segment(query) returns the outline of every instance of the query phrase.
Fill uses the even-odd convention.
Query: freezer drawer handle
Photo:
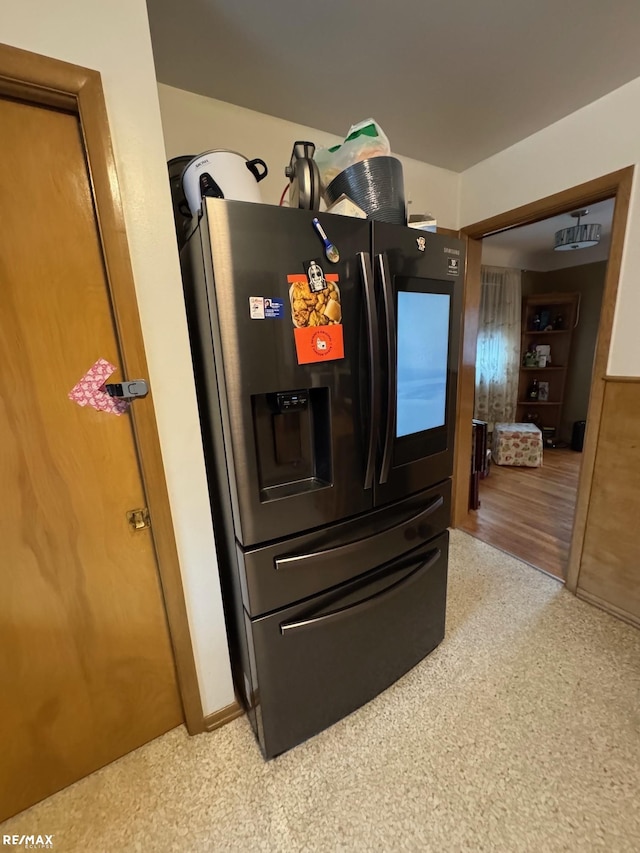
[[[364,288],[367,324],[369,359],[369,380],[370,420],[368,445],[364,484],[365,489],[373,488],[374,472],[376,459],[377,429],[380,413],[379,369],[380,353],[378,329],[376,318],[375,293],[369,253],[360,252],[358,256]]]
[[[382,285],[383,301],[385,309],[387,341],[387,372],[388,378],[386,416],[386,426],[384,434],[384,446],[379,483],[383,484],[387,482],[390,473],[393,445],[393,439],[396,423],[396,373],[397,345],[394,297],[386,255],[382,253],[377,256],[380,279]]]
[[[412,584],[438,561],[442,554],[441,549],[437,548],[411,572],[382,590],[365,599],[340,609],[318,616],[303,620],[280,624],[281,635],[285,636],[323,624],[334,622],[353,615],[355,611],[362,613],[377,605],[381,600],[400,588]]]
[[[328,557],[348,557],[351,553],[360,551],[363,540],[362,539],[314,553],[275,559],[276,570],[288,569],[296,565],[310,568],[316,562],[321,563]],[[366,537],[369,543],[375,547],[375,543],[382,540],[390,534],[396,533],[415,524],[418,524],[444,505],[444,497],[440,495],[430,501],[427,507],[411,518],[372,536]]]

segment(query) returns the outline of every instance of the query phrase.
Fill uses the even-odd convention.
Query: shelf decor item
[[[543,345],[536,345],[536,351],[538,366],[543,367],[552,364],[551,355],[551,349],[550,345],[545,344]],[[541,361],[544,357],[544,363],[541,363]]]
[[[572,340],[578,314],[579,294],[572,292],[547,292],[529,294],[522,299],[520,364],[516,413],[516,422],[527,422],[555,429],[555,434],[559,439],[562,420],[567,374],[571,361]]]

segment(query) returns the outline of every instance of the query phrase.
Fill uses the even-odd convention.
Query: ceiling
[[[459,171],[511,145],[640,75],[640,2],[633,0],[422,0],[324,0],[320,3],[282,0],[147,0],[158,81],[342,136],[358,121],[374,116],[388,136],[394,153]]]
[[[601,223],[601,240],[597,246],[579,250],[558,252],[553,249],[555,232],[560,229],[573,226],[578,222],[567,213],[529,225],[516,228],[482,239],[482,260],[484,264],[545,271],[581,265],[608,259],[614,206],[614,198],[588,206],[588,212],[581,220],[581,224]]]

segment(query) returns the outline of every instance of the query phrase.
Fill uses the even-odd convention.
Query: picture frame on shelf
[[[538,387],[538,402],[548,402],[549,398],[549,381],[540,380]]]
[[[544,356],[545,360],[545,365],[551,365],[551,345],[536,345],[535,349],[537,354],[538,360]]]

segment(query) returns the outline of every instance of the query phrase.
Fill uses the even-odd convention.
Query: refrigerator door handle
[[[419,526],[431,515],[443,506],[445,498],[441,495],[437,495],[427,506],[414,516],[371,536],[342,545],[312,553],[288,557],[276,558],[275,563],[276,570],[288,569],[298,566],[310,569],[314,563],[320,564],[329,557],[345,558],[361,550],[363,541],[367,541],[369,545],[375,547],[376,542],[380,543],[387,537],[415,525]]]
[[[440,548],[436,548],[411,571],[383,589],[364,599],[342,608],[327,613],[301,620],[280,624],[280,631],[283,636],[289,636],[301,631],[329,623],[333,623],[347,617],[354,615],[356,611],[361,613],[378,604],[391,593],[416,581],[440,559],[442,552]]]
[[[395,303],[388,263],[386,255],[382,253],[376,257],[382,287],[383,301],[385,312],[385,320],[387,339],[387,371],[388,375],[387,396],[387,412],[383,452],[379,483],[383,484],[387,482],[390,472],[392,457],[394,432],[396,423],[396,398],[397,380],[396,376],[397,342],[395,307]]]
[[[364,484],[365,490],[373,487],[376,458],[377,432],[377,426],[380,415],[380,389],[379,374],[380,348],[376,314],[375,295],[370,255],[362,251],[358,256],[364,288],[369,359],[369,384],[370,420]]]

